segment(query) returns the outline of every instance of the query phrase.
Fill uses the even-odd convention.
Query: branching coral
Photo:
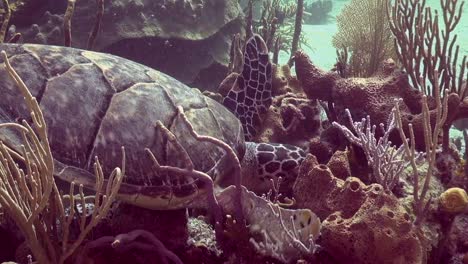
[[[68,0],[68,3],[66,11],[64,17],[64,26],[63,24],[64,32],[64,46],[69,47],[71,47],[72,42],[71,27],[71,20],[74,12],[76,0]]]
[[[9,34],[10,33],[13,32],[12,36],[9,36],[8,43],[15,43],[20,39],[21,35],[20,33],[14,33],[13,29],[11,32],[8,30],[12,28],[9,28],[10,19],[12,15],[12,8],[9,3],[8,0],[2,0],[3,10],[4,8],[3,20],[0,25],[1,25],[0,30],[0,43],[2,43],[6,41],[7,34],[7,30]],[[19,3],[20,3],[20,1],[18,1],[12,5]]]
[[[295,20],[294,32],[291,47],[291,54],[293,54],[297,51],[300,37],[301,33],[302,23],[303,12],[304,6],[304,0],[298,0],[296,15]]]
[[[253,5],[249,2],[249,6],[247,18],[247,40],[250,36],[250,31],[261,35],[265,41],[269,50],[273,50],[274,57],[278,57],[279,49],[288,52],[293,51],[292,55],[296,49],[301,45],[308,45],[305,36],[301,33],[303,6],[303,1],[301,0],[297,4],[292,4],[284,1],[276,0],[269,0],[264,2],[262,13],[260,20],[257,24],[253,21],[252,14]],[[275,64],[278,61],[274,59]]]
[[[388,58],[394,57],[394,50],[392,40],[392,35],[388,25],[388,20],[385,15],[387,0],[352,0],[347,5],[339,16],[337,16],[338,31],[333,40],[333,44],[337,49],[346,48],[351,52],[349,74],[356,77],[368,77],[376,73],[383,61]]]
[[[4,43],[2,42],[4,41],[6,36],[5,36],[8,26],[11,15],[11,9],[10,9],[8,0],[2,0],[2,3],[5,10],[5,15],[4,13],[3,19],[0,30],[0,43]]]
[[[421,223],[430,205],[432,197],[429,197],[426,201],[426,195],[428,191],[431,179],[436,170],[435,166],[436,162],[436,156],[440,134],[442,130],[442,126],[447,118],[448,112],[448,90],[444,90],[443,102],[440,97],[436,97],[435,120],[433,128],[431,125],[431,119],[426,95],[423,96],[422,101],[422,112],[423,118],[422,123],[424,131],[425,153],[428,167],[424,174],[424,182],[421,189],[419,182],[419,173],[417,163],[417,159],[418,155],[415,150],[415,137],[412,123],[408,123],[409,135],[409,143],[405,134],[398,100],[395,101],[397,128],[402,139],[406,157],[410,162],[414,186],[413,193],[414,208],[416,217],[415,224],[417,225]],[[438,95],[439,92],[439,87],[437,82],[434,89]]]
[[[390,28],[395,36],[395,44],[398,57],[407,72],[414,87],[434,97],[438,97],[443,95],[444,90],[448,90],[451,98],[449,107],[453,109],[452,114],[448,116],[443,125],[443,148],[446,152],[449,147],[449,130],[453,122],[463,115],[467,117],[468,113],[467,85],[468,73],[467,55],[463,57],[460,65],[458,65],[459,46],[455,45],[457,36],[451,36],[461,17],[464,3],[456,0],[441,0],[443,23],[443,29],[439,25],[439,17],[437,11],[433,13],[430,8],[425,7],[426,1],[396,0],[389,8],[388,15],[390,19]],[[437,93],[435,89],[437,84],[440,88]],[[430,87],[426,82],[429,81]]]
[[[106,216],[116,196],[125,172],[124,166],[120,168],[115,168],[107,182],[107,186],[104,190],[104,175],[100,164],[97,159],[94,165],[96,180],[95,188],[96,192],[94,204],[95,209],[91,217],[91,221],[87,223],[83,212],[80,218],[80,235],[70,242],[69,229],[75,213],[66,214],[64,208],[63,201],[54,180],[54,173],[55,161],[52,156],[47,134],[47,127],[41,110],[38,103],[14,69],[12,68],[5,52],[1,52],[8,73],[15,82],[25,99],[33,122],[33,127],[24,120],[22,124],[12,123],[5,123],[0,125],[0,129],[16,129],[22,136],[22,144],[19,150],[17,146],[8,146],[0,141],[0,204],[9,215],[14,220],[25,237],[34,256],[39,263],[64,263],[73,253],[83,241],[86,236],[97,223]],[[74,183],[70,189],[70,206],[75,207],[74,190]],[[83,186],[80,186],[80,198],[83,208],[84,202]],[[126,158],[123,154],[123,165]]]
[[[88,50],[92,50],[94,46],[95,42],[96,39],[100,29],[103,15],[104,13],[104,0],[97,0],[97,7],[96,18],[95,23],[89,37],[87,47]]]
[[[437,10],[433,13],[430,7],[426,7],[426,1],[400,0],[395,0],[389,8],[390,28],[395,36],[396,51],[399,59],[408,73],[412,83],[415,88],[425,91],[433,96],[437,95],[434,89],[430,89],[426,84],[427,79],[433,88],[437,82],[440,87],[439,93],[449,88],[449,92],[456,92],[462,99],[466,93],[462,80],[468,76],[463,74],[468,66],[466,63],[467,55],[463,56],[462,63],[458,65],[459,45],[456,45],[457,36],[451,36],[454,30],[461,18],[464,1],[450,0],[440,0],[442,11],[443,25],[439,26],[439,16]],[[436,70],[439,74],[436,78],[435,73]],[[460,71],[456,71],[459,66]]]
[[[350,112],[347,109],[346,113],[357,135],[356,137],[351,130],[344,126],[334,122],[333,125],[341,130],[349,141],[360,146],[363,149],[367,159],[368,164],[372,169],[373,175],[376,182],[380,184],[387,190],[392,190],[398,182],[400,175],[409,164],[410,163],[401,158],[404,150],[403,146],[396,148],[389,139],[390,134],[396,127],[395,109],[394,108],[385,129],[383,122],[379,126],[383,131],[383,135],[378,140],[376,137],[376,125],[371,125],[369,116],[360,122],[353,122]]]

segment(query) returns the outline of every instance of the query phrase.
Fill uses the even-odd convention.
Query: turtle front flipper
[[[267,111],[272,102],[271,93],[272,87],[272,66],[269,58],[267,46],[262,38],[258,35],[253,35],[247,42],[245,46],[244,57],[244,61],[242,73],[238,75],[234,84],[223,100],[223,105],[232,111],[240,121],[243,126],[246,140],[252,140],[257,134],[257,129],[261,123],[261,119],[260,114]]]
[[[263,194],[275,188],[273,184],[277,185],[279,180],[279,192],[287,196],[291,193],[291,189],[297,177],[300,164],[305,159],[306,153],[299,147],[287,144],[246,142],[246,153],[242,162],[242,184],[252,191],[258,194]]]
[[[196,200],[206,193],[206,187],[202,181],[194,179],[193,181],[181,182],[172,181],[162,185],[139,185],[122,182],[117,196],[120,201],[144,208],[155,210],[168,210],[185,208],[189,206]],[[55,159],[54,164],[55,169],[54,176],[66,182],[73,182],[77,185],[83,185],[86,189],[93,190],[95,189],[96,180],[94,175],[86,170],[63,164]],[[104,179],[104,186],[107,186],[108,179]]]

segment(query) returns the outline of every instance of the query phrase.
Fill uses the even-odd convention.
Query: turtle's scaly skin
[[[260,143],[246,142],[246,153],[244,157],[242,169],[242,184],[247,187],[251,191],[261,194],[266,193],[273,188],[271,180],[277,183],[281,177],[280,192],[290,196],[292,187],[298,175],[299,166],[305,158],[306,154],[301,148],[293,145],[272,143]]]
[[[243,125],[245,135],[247,140],[251,140],[258,134],[257,130],[261,123],[261,112],[265,113],[272,102],[272,66],[269,60],[268,48],[262,38],[258,35],[255,35],[246,42],[244,54],[244,61],[242,73],[238,75],[235,84],[223,99],[223,104],[233,112],[239,119]]]
[[[242,70],[242,74],[232,74],[227,77],[221,86],[231,83],[229,79],[236,78],[228,92],[224,95],[223,104],[235,114],[239,119],[243,126],[245,134],[247,140],[251,140],[257,136],[259,129],[263,124],[265,115],[272,102],[272,65],[269,59],[267,46],[263,39],[259,35],[255,34],[245,44],[244,58]],[[250,190],[259,194],[268,192],[272,187],[271,179],[277,184],[280,177],[282,182],[281,191],[288,193],[294,182],[297,176],[299,164],[305,159],[305,152],[298,147],[286,144],[266,143],[258,143],[248,142],[246,146],[246,154],[242,162],[242,183]]]
[[[197,170],[208,172],[223,156],[223,152],[211,144],[198,142],[191,137],[184,122],[177,117],[176,106],[182,106],[187,117],[199,134],[212,136],[229,144],[237,153],[241,160],[245,150],[244,135],[239,120],[223,106],[165,74],[131,61],[111,55],[63,47],[31,45],[0,44],[0,50],[5,50],[13,66],[37,99],[43,112],[48,128],[49,141],[56,163],[56,175],[64,179],[87,183],[91,182],[94,157],[98,156],[104,166],[104,171],[107,175],[113,168],[121,165],[120,146],[125,146],[127,159],[125,184],[121,187],[121,196],[126,200],[140,206],[155,209],[165,209],[185,207],[194,198],[203,187],[200,182],[173,176],[161,177],[155,175],[151,160],[143,150],[148,147],[155,154],[158,160],[169,165],[179,166],[179,155],[166,141],[155,127],[156,121],[160,120],[165,126],[171,130],[189,153]],[[0,68],[0,93],[3,97],[0,101],[0,123],[11,122],[28,116],[24,101],[2,64]],[[18,135],[4,128],[0,133],[0,139],[17,150]],[[231,168],[229,162],[218,162],[223,167],[217,168],[221,180]]]

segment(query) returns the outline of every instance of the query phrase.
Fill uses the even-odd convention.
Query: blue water
[[[328,24],[322,25],[303,25],[303,30],[308,40],[309,47],[302,46],[302,48],[311,58],[313,62],[324,70],[328,70],[332,68],[336,61],[336,50],[332,44],[333,35],[338,31],[335,18],[341,11],[349,1],[333,1],[333,7]],[[465,3],[464,10],[462,13],[462,18],[457,27],[454,33],[458,34],[457,42],[460,47],[459,61],[464,55],[468,55],[468,3]],[[440,0],[427,0],[426,5],[435,8],[440,8]],[[282,64],[286,63],[289,58],[289,54],[285,53],[281,53],[279,59]],[[440,24],[443,21],[439,21]]]

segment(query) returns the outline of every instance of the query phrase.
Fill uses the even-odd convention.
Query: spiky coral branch
[[[219,238],[222,233],[222,224],[223,220],[222,211],[217,201],[214,190],[214,183],[210,176],[203,172],[196,170],[192,161],[186,150],[177,139],[175,135],[160,122],[158,122],[156,126],[163,132],[165,137],[176,149],[182,157],[183,168],[171,166],[164,166],[160,164],[153,153],[149,149],[145,149],[148,155],[150,156],[157,171],[162,172],[168,172],[186,177],[192,177],[203,182],[208,188],[208,200],[210,211],[214,214],[216,234]],[[211,143],[223,149],[228,157],[233,163],[235,167],[234,172],[235,181],[238,192],[238,200],[236,214],[236,219],[239,223],[243,223],[244,219],[241,201],[242,197],[240,171],[240,161],[235,153],[229,145],[215,138],[208,136],[202,136],[197,133],[184,113],[183,107],[177,107],[178,115],[187,126],[190,134],[197,140]]]
[[[400,174],[410,163],[401,158],[404,150],[403,146],[396,148],[389,139],[390,134],[396,127],[396,116],[395,109],[392,110],[392,113],[386,127],[381,122],[380,127],[383,131],[383,136],[377,139],[376,134],[376,126],[371,124],[370,116],[368,116],[360,122],[354,122],[348,109],[346,109],[346,114],[357,135],[356,137],[346,126],[341,125],[336,122],[333,122],[333,126],[339,128],[349,141],[359,146],[363,149],[367,159],[369,167],[373,168],[373,175],[377,183],[381,184],[385,189],[391,191],[398,182]]]
[[[422,97],[422,108],[424,131],[424,136],[426,159],[428,165],[428,169],[424,174],[424,182],[420,191],[419,174],[418,167],[416,163],[417,157],[415,150],[415,140],[412,123],[408,125],[410,136],[409,143],[405,134],[402,122],[402,118],[399,105],[399,101],[395,101],[397,127],[403,142],[406,158],[410,161],[413,177],[413,192],[414,208],[416,217],[415,224],[418,225],[422,223],[426,212],[430,204],[431,198],[430,196],[426,201],[426,196],[429,189],[431,179],[436,169],[436,155],[438,147],[438,143],[444,122],[447,118],[448,110],[448,90],[446,89],[443,94],[443,99],[437,96],[436,99],[436,118],[434,127],[432,130],[429,109],[426,94]],[[434,88],[436,94],[439,94],[439,87],[437,83]],[[438,74],[436,70],[436,79]]]
[[[98,33],[100,29],[102,19],[104,11],[104,0],[96,0],[97,4],[97,9],[95,22],[92,30],[89,37],[87,47],[88,50],[92,50],[94,46],[95,41]]]
[[[437,11],[432,12],[431,8],[425,6],[426,1],[400,0],[395,0],[393,6],[390,0],[387,11],[390,22],[390,28],[395,36],[395,45],[399,59],[409,76],[414,87],[435,97],[441,97],[444,90],[448,90],[450,95],[449,102],[449,107],[451,113],[446,119],[442,127],[442,147],[445,152],[449,150],[449,133],[452,123],[459,118],[468,117],[468,91],[467,87],[468,71],[467,56],[464,55],[462,61],[458,65],[459,47],[456,43],[457,35],[451,35],[460,21],[465,1],[449,0],[440,0],[443,21],[443,25],[439,25],[439,16]],[[438,93],[433,89],[437,84],[440,88]],[[430,86],[425,84],[428,79]]]
[[[8,29],[9,22],[11,15],[11,11],[8,0],[2,0],[3,5],[5,12],[4,18],[0,29],[0,43],[3,43],[5,39],[6,35],[7,27]]]
[[[183,114],[183,109],[180,107],[178,107],[179,115],[185,122],[188,126],[190,132],[193,137],[200,141],[208,142],[215,145],[220,148],[223,149],[228,157],[232,162],[234,166],[234,176],[237,195],[236,220],[240,223],[244,223],[244,215],[242,207],[241,171],[241,167],[239,159],[233,149],[226,143],[213,137],[207,136],[202,136],[197,133],[187,118],[185,114]]]
[[[456,45],[457,35],[451,36],[461,17],[464,3],[456,0],[440,0],[443,18],[443,30],[439,24],[439,16],[437,10],[433,13],[430,7],[426,7],[426,1],[402,0],[395,0],[393,4],[389,0],[389,6],[387,10],[390,22],[390,28],[395,36],[395,45],[398,57],[406,71],[409,75],[414,87],[434,96],[441,96],[424,84],[427,79],[433,88],[438,83],[441,92],[448,88],[450,93],[457,93],[461,99],[466,96],[466,92],[463,88],[463,79],[468,78],[468,71],[465,76],[467,55],[464,56],[460,65],[458,65],[459,45]],[[457,72],[457,67],[460,67],[460,72]],[[436,78],[435,71],[439,73]]]
[[[72,40],[71,27],[71,20],[74,12],[75,4],[76,0],[68,0],[68,3],[66,11],[64,17],[64,26],[63,24],[64,32],[64,46],[69,47],[71,47]]]

